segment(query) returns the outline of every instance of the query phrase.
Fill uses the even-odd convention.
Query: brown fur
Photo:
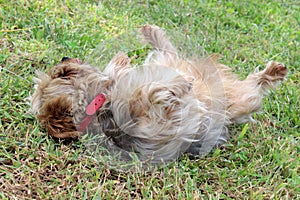
[[[265,70],[252,72],[245,80],[239,80],[226,65],[219,64],[214,55],[204,59],[189,60],[180,57],[164,31],[155,26],[144,25],[141,30],[145,41],[153,46],[153,50],[139,70],[130,66],[130,60],[126,54],[122,53],[116,55],[106,67],[103,72],[86,64],[82,64],[75,59],[67,59],[52,68],[48,75],[39,72],[36,81],[36,89],[32,99],[32,110],[36,113],[41,124],[47,128],[49,134],[57,138],[73,138],[84,134],[77,131],[77,127],[85,116],[85,108],[99,92],[106,95],[106,100],[104,104],[97,112],[87,130],[96,134],[102,135],[115,146],[127,152],[135,151],[142,160],[151,158],[153,162],[170,161],[179,157],[180,153],[187,152],[202,155],[208,152],[215,146],[224,142],[228,139],[227,125],[233,123],[239,123],[251,120],[251,114],[260,110],[262,106],[262,100],[267,91],[275,89],[279,82],[283,80],[287,74],[287,69],[283,64],[273,61],[269,62]]]

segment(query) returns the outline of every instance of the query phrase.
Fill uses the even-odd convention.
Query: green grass
[[[299,45],[300,41],[300,4],[296,1],[197,1],[131,1],[124,3],[120,1],[89,1],[85,0],[49,1],[4,1],[0,1],[0,98],[0,199],[176,199],[300,199],[300,193],[300,135],[299,126],[300,105],[299,101],[300,59]],[[187,157],[163,167],[156,167],[149,171],[142,170],[137,163],[136,169],[120,170],[107,165],[106,161],[89,156],[80,142],[67,145],[54,142],[38,124],[35,118],[28,112],[29,106],[26,99],[33,91],[32,79],[36,70],[46,70],[59,61],[63,56],[76,57],[86,61],[104,44],[121,34],[137,29],[146,23],[155,24],[168,30],[191,36],[207,54],[216,53],[222,55],[221,62],[232,67],[242,78],[259,66],[265,65],[268,60],[276,60],[286,63],[290,71],[288,78],[281,86],[266,99],[261,113],[254,115],[257,123],[231,127],[232,140],[201,159],[191,159]],[[108,45],[107,50],[114,50]]]

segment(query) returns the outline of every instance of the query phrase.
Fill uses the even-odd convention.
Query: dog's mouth
[[[77,58],[75,58],[63,57],[61,60],[61,62],[75,63],[82,64],[83,62]]]
[[[82,64],[82,61],[77,58],[75,59],[78,64]]]

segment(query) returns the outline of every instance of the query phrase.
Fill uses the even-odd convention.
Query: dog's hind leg
[[[263,101],[262,100],[264,96],[268,91],[276,89],[280,81],[284,80],[284,79],[288,72],[286,67],[284,64],[272,61],[267,64],[267,67],[261,71],[256,71],[248,76],[244,81],[238,81],[232,84],[229,87],[225,85],[226,95],[229,101],[229,104],[227,108],[228,115],[232,122],[243,122],[251,120],[251,114],[260,110]]]

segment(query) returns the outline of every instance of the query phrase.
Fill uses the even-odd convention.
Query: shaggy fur
[[[38,76],[35,80],[36,86],[32,99],[31,105],[41,124],[47,128],[49,135],[58,138],[76,138],[82,135],[77,128],[84,116],[87,105],[100,93],[106,95],[106,100],[104,104],[97,112],[93,120],[88,126],[87,131],[102,136],[112,146],[120,149],[125,152],[135,152],[141,160],[149,159],[153,162],[166,162],[175,160],[183,153],[190,153],[198,155],[204,155],[217,145],[224,143],[228,138],[228,132],[226,126],[232,123],[241,123],[251,120],[251,114],[260,110],[264,94],[273,89],[285,78],[287,71],[285,65],[274,61],[269,62],[264,70],[260,71],[256,70],[244,80],[239,80],[236,75],[232,74],[228,67],[218,63],[214,55],[204,59],[196,59],[188,60],[180,57],[163,30],[155,26],[145,25],[141,30],[144,40],[152,46],[153,50],[148,56],[143,65],[136,68],[130,66],[130,60],[124,52],[116,55],[106,67],[103,72],[98,69],[71,59],[66,58],[52,69],[48,75],[38,71]]]

